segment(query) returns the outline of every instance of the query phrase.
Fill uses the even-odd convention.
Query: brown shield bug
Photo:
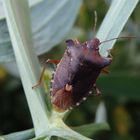
[[[108,40],[100,42],[99,38],[94,38],[90,40],[83,43],[81,43],[77,40],[73,40],[71,39],[66,41],[67,47],[63,56],[61,60],[47,60],[46,63],[53,63],[57,64],[57,67],[55,72],[53,75],[51,82],[51,90],[50,88],[51,96],[51,101],[55,108],[60,111],[64,111],[71,108],[72,107],[77,106],[84,100],[85,100],[88,95],[92,93],[91,91],[95,88],[96,95],[97,95],[101,94],[100,90],[96,87],[96,80],[101,72],[101,71],[105,71],[106,73],[105,67],[111,64],[113,58],[109,55],[108,57],[102,57],[99,52],[99,46],[103,43],[114,40],[114,39],[129,38],[134,38],[132,37],[118,37],[120,38],[115,38]],[[45,68],[44,66],[39,82],[33,87],[33,88],[37,87],[41,82]],[[96,26],[96,22],[95,21],[95,25],[94,28]]]

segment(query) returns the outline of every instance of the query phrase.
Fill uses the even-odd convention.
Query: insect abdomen
[[[69,81],[70,86],[73,88],[69,91],[66,90],[65,87],[68,83],[66,82],[61,88],[57,89],[53,89],[52,103],[60,109],[63,110],[69,109],[69,108],[74,106],[80,103],[83,99],[85,97],[89,94],[89,90],[91,90],[100,72],[99,70],[94,70],[94,67],[91,66],[86,64],[80,65],[82,64],[78,64],[77,71],[74,72],[71,78],[71,81]],[[59,78],[57,76],[57,74],[55,78]],[[57,82],[55,80],[57,79],[54,79],[54,82]],[[58,66],[61,67],[61,65]],[[59,69],[60,68],[56,69],[59,70]],[[55,86],[56,83],[54,83]],[[61,62],[60,64],[62,64]]]

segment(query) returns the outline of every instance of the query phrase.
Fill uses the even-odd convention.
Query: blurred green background
[[[140,98],[140,44],[139,39],[133,39],[131,40],[117,41],[112,52],[113,58],[113,62],[109,69],[110,73],[107,75],[101,74],[97,82],[98,86],[102,92],[102,96],[99,97],[91,96],[77,108],[73,109],[66,120],[66,123],[71,126],[75,126],[84,124],[89,123],[94,121],[96,117],[96,111],[100,102],[104,102],[104,106],[107,116],[107,120],[111,128],[111,131],[101,131],[93,135],[93,138],[97,140],[139,140],[140,138]],[[5,134],[17,131],[28,129],[33,127],[30,114],[20,79],[16,76],[14,76],[8,72],[8,70],[1,65],[0,68],[0,134]],[[90,0],[85,0],[81,8],[72,32],[65,38],[77,38],[81,41],[90,40],[94,35],[93,31],[94,21],[94,10],[98,11],[97,12],[98,16],[97,31],[108,9],[108,2],[104,0],[94,0],[94,2]],[[122,36],[140,36],[136,31],[138,31],[140,26],[140,19],[139,15],[140,9],[140,4],[138,4],[132,15],[130,19],[126,25],[122,33]],[[55,47],[44,55],[40,56],[40,61],[42,62],[46,59],[60,59],[62,56],[66,47],[66,46],[63,40],[62,43]]]

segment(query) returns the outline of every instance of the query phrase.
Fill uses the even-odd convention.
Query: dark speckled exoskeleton
[[[131,38],[137,38],[135,37],[118,37],[120,38],[115,38],[108,40],[100,42],[101,41],[97,38],[81,43],[77,40],[66,40],[67,48],[65,51],[64,55],[60,61],[58,60],[47,60],[46,63],[52,63],[57,64],[57,66],[56,70],[53,75],[51,82],[51,90],[50,88],[51,96],[51,101],[54,107],[59,111],[64,111],[73,107],[76,106],[80,105],[81,102],[86,99],[87,96],[93,92],[91,92],[94,88],[96,93],[95,95],[99,95],[101,94],[100,90],[96,87],[96,80],[101,72],[101,71],[106,72],[107,72],[104,68],[112,63],[112,58],[110,54],[108,57],[102,57],[99,52],[99,48],[100,44],[116,39]],[[42,80],[45,69],[45,67],[44,67],[39,80],[37,84],[31,88],[34,88],[40,85]]]
[[[115,38],[108,40],[100,42],[99,38],[94,38],[90,40],[83,43],[81,43],[77,40],[66,40],[67,48],[65,51],[64,55],[60,61],[58,60],[47,60],[46,63],[53,63],[57,64],[57,67],[55,72],[53,75],[51,82],[51,90],[50,88],[51,96],[51,101],[54,107],[59,111],[64,111],[71,108],[71,107],[78,106],[81,102],[81,101],[85,100],[88,95],[92,93],[91,91],[95,88],[96,95],[97,95],[101,94],[99,89],[96,86],[96,80],[101,72],[102,71],[107,72],[104,68],[109,65],[111,64],[112,58],[110,54],[108,57],[102,57],[99,52],[99,48],[100,44],[116,39],[127,38],[136,38],[134,37],[118,37],[120,38]],[[45,69],[45,67],[44,67],[39,80],[37,84],[36,85],[31,88],[33,88],[37,87],[41,83]],[[95,18],[95,26],[96,28],[96,24],[97,18]]]
[[[100,91],[97,89],[96,84],[96,80],[100,73],[102,69],[110,64],[112,60],[112,58],[106,57],[102,57],[99,53],[99,46],[100,42],[96,37],[95,39],[88,41],[84,43],[80,43],[79,41],[75,40],[67,40],[66,43],[68,47],[67,48],[60,62],[57,67],[56,71],[52,80],[52,84],[51,99],[53,104],[58,108],[62,110],[64,110],[69,109],[69,108],[80,104],[81,101],[86,99],[86,98],[94,87],[96,90],[96,95],[100,94]]]

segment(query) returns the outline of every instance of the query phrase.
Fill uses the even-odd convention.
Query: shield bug
[[[90,92],[94,89],[96,93],[96,95],[100,95],[101,94],[100,90],[96,87],[96,80],[101,72],[101,71],[105,71],[106,73],[105,67],[111,64],[113,58],[109,55],[108,57],[102,57],[99,52],[99,46],[103,43],[114,40],[114,39],[129,38],[134,38],[132,37],[118,37],[120,38],[115,38],[108,40],[100,42],[99,38],[94,38],[90,40],[83,43],[81,43],[77,40],[73,40],[71,39],[66,41],[67,48],[61,60],[47,60],[46,63],[53,63],[57,64],[57,67],[55,72],[52,77],[51,84],[51,90],[50,88],[51,96],[51,101],[55,108],[60,111],[64,111],[71,108],[72,107],[80,105],[81,102],[86,99],[87,96],[93,92]],[[44,66],[39,82],[37,82],[39,83],[32,88],[39,86],[41,82],[45,68]],[[95,25],[94,28],[96,26],[96,22],[95,21]]]

